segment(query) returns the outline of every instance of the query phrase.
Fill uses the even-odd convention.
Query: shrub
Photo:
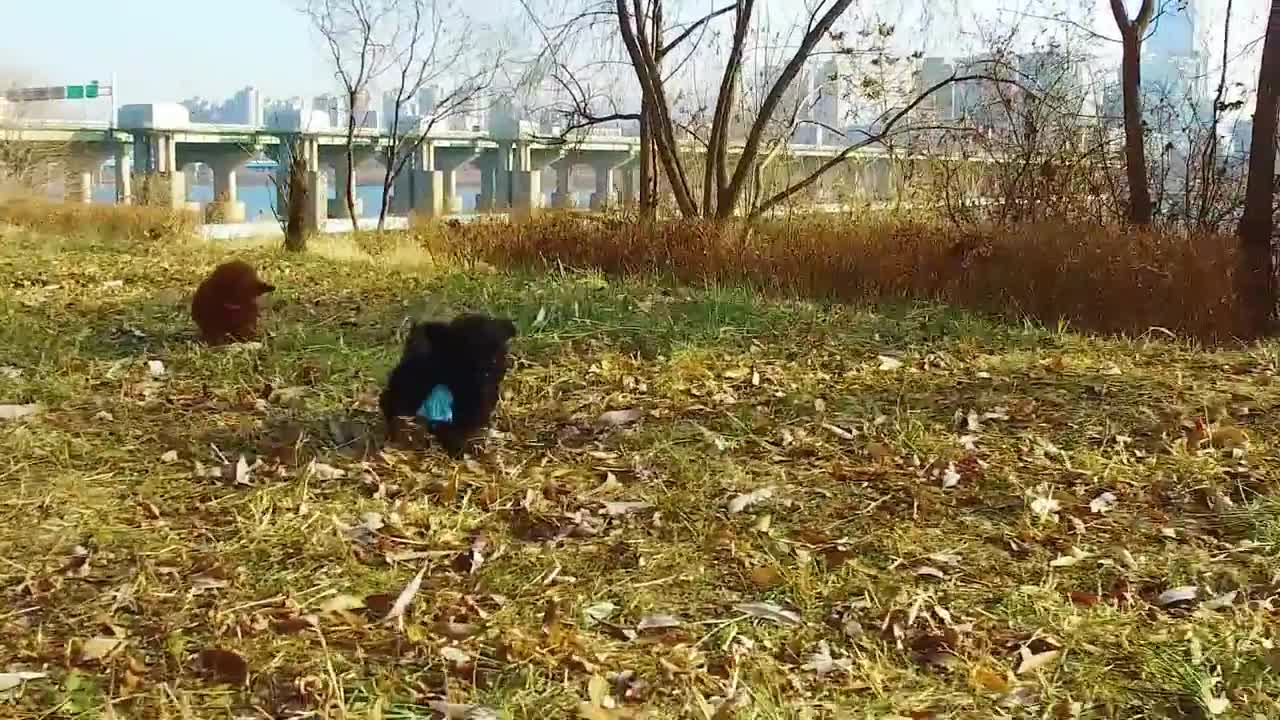
[[[32,197],[17,196],[0,200],[0,222],[39,231],[74,236],[93,234],[116,238],[144,240],[153,240],[194,233],[199,221],[197,214],[191,211],[149,206],[68,203]]]
[[[1232,285],[1237,243],[1230,237],[1211,235],[1189,238],[1096,225],[1033,224],[1014,227],[960,230],[921,219],[794,219],[764,223],[751,228],[675,220],[650,226],[611,220],[553,215],[504,226],[485,224],[459,226],[452,231],[454,250],[497,265],[549,266],[564,265],[616,274],[658,274],[681,282],[744,284],[776,294],[861,303],[892,299],[938,301],[976,309],[1015,320],[1030,318],[1052,327],[1064,321],[1081,330],[1138,335],[1159,328],[1203,340],[1220,341],[1247,336]]]

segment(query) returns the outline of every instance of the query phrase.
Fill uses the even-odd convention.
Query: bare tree
[[[645,221],[655,218],[659,194],[659,165],[654,131],[660,121],[656,109],[643,100],[637,110],[623,110],[617,92],[605,92],[591,86],[582,76],[591,72],[586,68],[570,68],[568,57],[591,30],[601,30],[613,40],[617,40],[615,11],[609,0],[602,0],[564,23],[551,27],[544,25],[539,11],[527,0],[520,0],[528,19],[541,33],[543,48],[531,69],[536,83],[545,72],[553,92],[565,101],[552,107],[567,120],[558,138],[563,142],[580,130],[608,123],[637,121],[639,132],[639,215]],[[691,58],[700,48],[713,20],[734,10],[737,5],[727,4],[682,22],[668,23],[664,0],[640,0],[633,3],[636,23],[644,26],[650,53],[663,83],[688,66]],[[625,52],[618,58],[612,57],[623,48],[594,47],[590,64],[612,72],[620,62],[627,62]],[[677,126],[688,132],[690,124],[677,121]],[[666,61],[671,57],[677,58],[673,64]]]
[[[795,96],[792,86],[821,45],[844,35],[832,29],[852,4],[852,0],[820,0],[808,3],[780,62],[774,66],[779,70],[760,88],[759,101],[750,113],[738,113],[744,86],[743,69],[762,22],[755,0],[740,0],[691,20],[675,32],[655,20],[666,16],[663,0],[609,0],[590,6],[577,17],[591,24],[604,23],[622,39],[626,61],[640,89],[642,110],[631,112],[611,108],[603,112],[589,106],[595,96],[565,69],[559,84],[572,90],[580,106],[576,128],[621,119],[640,119],[646,140],[651,139],[655,166],[660,168],[681,216],[725,219],[743,211],[750,220],[762,216],[815,184],[822,176],[847,162],[852,154],[861,148],[882,143],[932,94],[950,84],[969,81],[1009,82],[985,73],[957,74],[924,88],[876,120],[877,131],[860,134],[826,162],[772,193],[758,192],[762,170],[785,149],[791,132],[802,120],[789,113],[789,100]],[[662,62],[669,52],[722,17],[726,23],[723,68],[705,111],[687,108],[689,93],[670,84],[673,74]],[[700,147],[702,167],[698,168],[687,150],[691,144]],[[667,43],[654,43],[654,34],[660,31],[676,37]],[[745,128],[740,135],[733,127],[739,120]]]
[[[1275,312],[1276,288],[1273,249],[1277,114],[1280,109],[1280,0],[1272,0],[1263,46],[1253,122],[1244,213],[1239,226],[1239,235],[1242,242],[1240,276],[1241,296],[1251,317],[1252,326],[1260,331],[1268,330]]]
[[[1125,138],[1126,171],[1129,188],[1129,222],[1138,225],[1148,225],[1152,222],[1153,210],[1148,180],[1142,112],[1141,49],[1144,36],[1155,12],[1155,0],[1142,0],[1137,16],[1130,18],[1123,0],[1110,0],[1111,10],[1122,40],[1122,89]]]
[[[307,181],[307,160],[302,147],[303,140],[300,135],[282,136],[278,157],[281,166],[268,177],[276,191],[271,209],[284,235],[284,248],[291,252],[302,252],[306,250],[307,229],[307,203],[310,192]]]
[[[386,70],[396,44],[395,16],[399,7],[397,0],[308,0],[303,10],[324,42],[343,92],[346,106],[346,177],[344,201],[351,219],[353,231],[358,231],[358,219],[355,206],[356,174],[354,145],[357,128],[364,126],[365,113],[360,109],[368,97],[372,81]],[[393,36],[387,38],[388,26]]]
[[[483,60],[476,44],[476,29],[464,14],[458,12],[448,0],[401,0],[395,12],[400,45],[394,49],[394,58],[389,64],[393,77],[391,115],[388,119],[390,141],[385,152],[382,200],[379,208],[378,229],[383,230],[394,183],[437,124],[473,106],[492,85],[503,58],[501,48],[489,48]],[[437,87],[443,82],[451,82],[452,89],[433,100],[433,108],[420,108],[420,115],[414,119],[404,116],[406,106],[426,88]]]

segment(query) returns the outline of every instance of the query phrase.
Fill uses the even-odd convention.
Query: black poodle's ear
[[[449,331],[449,327],[443,323],[435,322],[419,322],[412,325],[405,341],[405,352],[412,354],[428,354],[435,348],[444,344],[446,335]]]
[[[506,318],[496,318],[493,322],[495,328],[504,342],[516,337],[518,334],[517,328],[511,320]]]

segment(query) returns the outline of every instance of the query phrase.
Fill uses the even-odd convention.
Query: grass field
[[[0,239],[0,404],[27,417],[0,420],[0,716],[21,718],[416,717],[482,717],[684,718],[1259,718],[1280,716],[1280,516],[1275,345],[1207,352],[1157,336],[1126,342],[995,323],[935,306],[864,308],[766,300],[729,288],[683,289],[567,272],[544,277],[433,262],[411,247],[368,256],[337,239],[300,258],[247,244],[234,248],[277,286],[262,344],[211,350],[195,344],[186,309],[190,289],[228,250],[173,241],[125,244],[10,232]],[[407,319],[468,309],[508,314],[522,330],[495,430],[478,458],[456,463],[438,452],[384,447],[373,396],[397,354]]]

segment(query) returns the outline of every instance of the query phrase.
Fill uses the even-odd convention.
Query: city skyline
[[[264,97],[313,96],[334,91],[332,73],[322,46],[294,4],[283,0],[228,0],[213,14],[203,4],[134,0],[127,4],[85,6],[73,0],[51,0],[41,3],[25,3],[17,14],[20,27],[25,23],[35,31],[15,33],[0,53],[0,83],[56,84],[107,80],[113,73],[118,84],[118,103],[177,101],[193,96],[226,97],[247,85],[255,87]],[[960,24],[959,32],[933,32],[918,40],[929,54],[947,56],[970,54],[971,50],[957,44],[980,17],[1010,19],[1012,12],[1003,0],[978,0],[966,4],[963,18],[934,20],[934,24]],[[1262,19],[1263,0],[1237,0],[1235,17],[1237,45],[1246,48],[1252,39],[1250,18]],[[519,5],[512,0],[486,5],[481,21],[520,25]],[[1201,43],[1205,49],[1216,48],[1220,10],[1202,2],[1195,19],[1207,30]],[[1149,43],[1159,46],[1169,37],[1187,34],[1183,24],[1162,19]],[[1105,2],[1098,0],[1092,26],[1100,35],[1115,36]],[[906,22],[914,16],[904,3],[897,15]],[[786,7],[785,0],[768,0],[762,5],[767,8]],[[181,32],[186,26],[199,28],[198,37]],[[870,2],[868,8],[896,5]],[[1246,67],[1250,64],[1243,56],[1237,64]],[[255,18],[246,31],[245,17]],[[1098,51],[1105,53],[1117,50],[1103,46]],[[1242,75],[1256,75],[1256,67]]]

